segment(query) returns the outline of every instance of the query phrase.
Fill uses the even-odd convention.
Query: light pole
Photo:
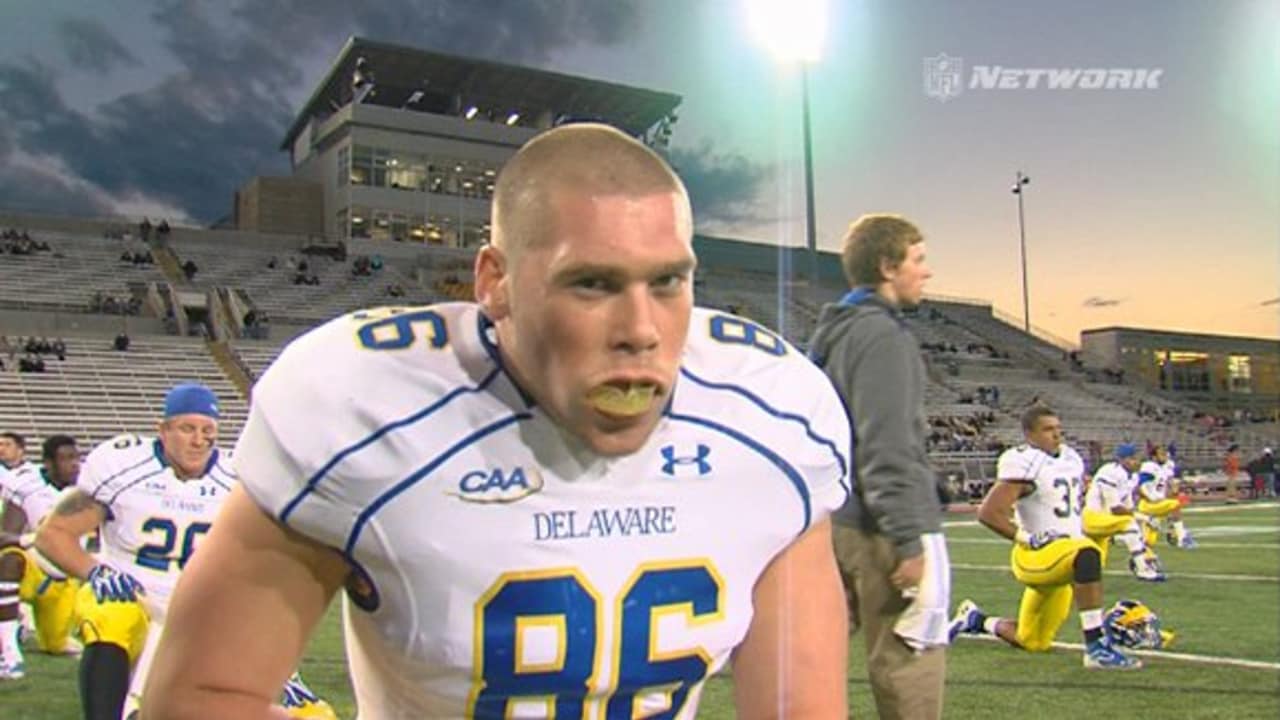
[[[818,263],[816,241],[816,226],[811,132],[807,65],[803,62],[800,67],[802,99],[803,146],[804,158],[806,209],[806,243],[808,259],[809,291],[811,297],[816,297],[818,282]]]
[[[1030,183],[1030,178],[1020,171],[1016,171],[1015,182],[1011,190],[1017,197],[1021,266],[1023,304],[1024,316],[1024,330],[1028,335],[1031,331],[1029,308],[1029,296],[1027,270],[1025,228],[1023,195],[1025,187]]]
[[[808,260],[808,277],[811,292],[817,289],[818,271],[811,129],[807,69],[820,58],[823,40],[826,32],[827,0],[747,0],[747,8],[751,29],[756,38],[783,64],[797,63],[800,68],[806,210],[806,245]]]

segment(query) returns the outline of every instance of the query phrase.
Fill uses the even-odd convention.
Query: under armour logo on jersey
[[[677,466],[696,466],[698,475],[702,476],[711,472],[711,466],[707,459],[710,453],[710,447],[699,443],[696,447],[696,455],[690,456],[677,456],[674,445],[667,445],[661,448],[661,453],[665,461],[662,467],[662,472],[671,476],[676,476]]]

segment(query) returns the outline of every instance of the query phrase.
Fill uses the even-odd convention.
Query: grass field
[[[1272,505],[1195,508],[1187,523],[1202,546],[1191,551],[1162,547],[1158,550],[1171,578],[1167,584],[1153,585],[1134,581],[1124,568],[1122,553],[1112,553],[1105,582],[1108,603],[1127,596],[1147,602],[1179,636],[1170,652],[1147,655],[1145,670],[1125,674],[1083,671],[1079,649],[1059,649],[1038,656],[1020,652],[995,642],[964,637],[949,654],[947,718],[1066,718],[1080,720],[1092,713],[1118,717],[1280,719],[1280,506]],[[1008,545],[963,516],[954,516],[947,529],[954,571],[955,600],[970,596],[992,614],[1015,614],[1020,591],[1007,571]],[[19,681],[0,681],[0,720],[74,720],[79,717],[75,661],[29,654],[27,678]],[[332,612],[315,638],[303,668],[308,682],[332,703],[345,720],[354,716],[336,615]],[[850,667],[849,692],[853,717],[874,717],[863,665],[861,639],[855,636]],[[715,720],[733,717],[730,680],[719,676],[710,681],[699,717]],[[1081,639],[1074,613],[1059,635],[1059,641],[1074,643]],[[1244,666],[1249,660],[1263,667]]]

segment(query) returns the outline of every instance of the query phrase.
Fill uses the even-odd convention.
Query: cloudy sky
[[[1016,205],[1009,188],[1018,169],[1033,177],[1025,198],[1031,313],[1034,324],[1073,340],[1081,328],[1120,325],[1280,337],[1280,4],[1271,0],[1025,0],[831,0],[822,58],[809,68],[820,247],[835,249],[850,220],[865,212],[894,211],[915,219],[928,235],[935,293],[991,300],[1000,310],[1022,316]],[[347,0],[112,1],[6,0],[0,4],[0,207],[68,213],[149,213],[208,223],[228,213],[232,190],[253,175],[287,172],[286,158],[277,149],[285,128],[350,34],[672,91],[684,97],[671,156],[690,184],[702,232],[771,243],[800,244],[804,239],[799,81],[796,69],[777,63],[750,34],[742,0],[382,0],[363,10]],[[1028,87],[1025,73],[1011,89],[970,87],[972,73],[1005,70],[1125,69],[1155,73],[1155,86],[1137,90]],[[943,53],[960,61],[962,92],[944,102],[925,93],[924,64]]]

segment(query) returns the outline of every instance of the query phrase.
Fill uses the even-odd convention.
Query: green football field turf
[[[1058,649],[1034,656],[994,642],[963,637],[949,653],[946,704],[947,718],[1063,718],[1083,720],[1091,714],[1139,718],[1280,719],[1280,506],[1196,507],[1187,522],[1202,547],[1185,551],[1162,545],[1158,551],[1171,579],[1162,586],[1137,582],[1125,571],[1123,553],[1111,552],[1105,582],[1108,605],[1119,598],[1137,598],[1149,604],[1178,636],[1169,652],[1145,656],[1145,670],[1118,673],[1083,670],[1079,649]],[[954,601],[970,596],[992,614],[1015,614],[1020,590],[1007,570],[1008,545],[964,515],[952,515],[947,528],[954,570]],[[0,682],[0,720],[74,720],[79,717],[75,661],[29,653],[27,678]],[[310,685],[334,705],[344,720],[354,716],[336,612],[331,612],[314,640],[302,669]],[[848,693],[853,717],[873,717],[860,636],[853,637]],[[722,675],[709,681],[699,718],[733,718],[731,680]],[[1070,643],[1080,642],[1078,621],[1073,613],[1057,639]],[[1246,667],[1239,661],[1251,661],[1264,667]]]

